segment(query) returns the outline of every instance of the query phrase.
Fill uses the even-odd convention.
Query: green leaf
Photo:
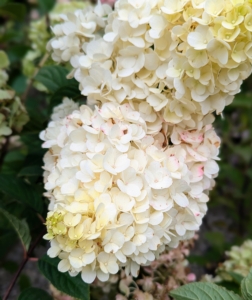
[[[41,167],[42,166],[36,165],[33,165],[25,167],[19,172],[18,176],[29,176],[27,177],[34,176],[41,176],[43,171]]]
[[[176,300],[241,300],[240,296],[236,294],[231,291],[226,290],[226,289],[216,285],[217,284],[210,283],[196,282],[198,283],[193,283],[185,285],[171,292],[170,295]]]
[[[1,169],[1,173],[7,174],[15,174],[19,171],[23,164],[25,157],[25,153],[23,153],[22,149],[13,149],[15,150],[11,150],[5,155],[3,164]]]
[[[24,128],[29,131],[35,133],[36,131],[37,135],[37,140],[40,140],[40,144],[39,147],[41,148],[42,141],[39,138],[39,132],[45,129],[47,122],[48,124],[48,119],[46,107],[45,98],[43,94],[41,99],[36,96],[36,98],[31,97],[33,98],[28,97],[25,102],[26,109],[29,115],[30,120],[28,124]]]
[[[3,174],[1,175],[0,176],[0,190],[4,193],[13,198],[19,201],[28,205],[36,211],[41,213],[43,209],[43,200],[41,195],[39,191],[37,191],[35,187],[24,182],[23,180],[12,175],[7,174]]]
[[[215,283],[219,286],[223,287],[230,291],[234,291],[233,292],[240,295],[240,284],[235,283],[237,282],[229,281],[223,281]]]
[[[53,298],[45,291],[41,289],[37,288],[29,288],[25,290],[20,294],[18,300],[52,300]]]
[[[40,131],[34,130],[34,132],[22,132],[20,136],[21,137],[21,141],[25,144],[28,149],[29,153],[29,155],[37,155],[41,157],[41,159],[46,151],[41,147],[42,143],[42,140],[39,139],[39,135]]]
[[[30,48],[28,46],[24,45],[17,45],[10,47],[8,50],[8,56],[11,63],[15,63],[20,62]]]
[[[43,275],[59,290],[73,297],[77,298],[81,300],[89,300],[90,298],[89,285],[83,282],[80,276],[72,277],[67,273],[63,273],[59,272],[57,268],[60,259],[56,258],[52,259],[45,255],[39,260],[38,265],[39,268]]]
[[[31,182],[31,178],[31,177],[35,177],[32,180],[38,180],[38,177],[42,176],[43,172],[42,166],[43,164],[43,152],[39,151],[36,152],[36,154],[34,150],[34,153],[31,153],[27,155],[24,161],[23,166],[19,171],[18,175],[19,177],[26,176],[24,177],[29,177],[29,182]]]
[[[54,0],[38,0],[39,6],[42,12],[44,13],[48,13],[54,6],[56,1]]]
[[[24,93],[27,87],[27,78],[23,75],[21,74],[19,75],[13,79],[11,83],[11,87],[15,90],[16,94],[20,95]]]
[[[75,98],[76,96],[80,96],[80,92],[78,86],[78,82],[75,80],[68,80],[67,85],[65,86],[60,87],[52,96],[50,100],[49,114],[50,112],[51,114],[52,108],[61,103],[63,98],[66,97],[70,98],[71,99]]]
[[[247,277],[242,280],[241,287],[242,297],[243,295],[244,300],[251,300],[252,298],[252,270],[251,268],[249,275]]]
[[[233,281],[234,281],[238,284],[240,285],[242,281],[244,278],[245,277],[240,274],[230,271],[226,273],[228,273],[228,275],[230,275],[232,277]]]
[[[69,72],[67,69],[61,66],[46,66],[42,68],[41,68],[35,78],[35,80],[43,84],[49,91],[50,92],[54,93],[55,92],[60,88],[65,86],[69,84],[69,79],[65,78]]]
[[[0,69],[7,68],[9,65],[9,60],[7,55],[4,51],[0,50]]]
[[[35,80],[43,84],[48,90],[52,95],[50,101],[48,114],[50,115],[53,108],[57,105],[61,103],[63,98],[66,97],[73,99],[77,97],[80,97],[79,84],[75,79],[67,79],[67,77],[69,70],[61,66],[45,66],[40,70],[35,78]]]
[[[27,224],[25,220],[20,220],[18,219],[14,216],[10,214],[5,210],[1,208],[0,207],[0,212],[12,226],[17,233],[22,243],[26,249],[27,251],[28,249],[30,244],[31,238],[28,225]]]
[[[17,238],[16,234],[14,230],[5,230],[7,229],[3,230],[5,231],[1,230],[0,239],[0,246],[1,244],[0,251],[0,261],[3,260],[3,259],[10,250],[14,245],[15,243],[16,245]]]
[[[3,6],[0,5],[0,16],[1,16],[17,20],[22,21],[24,20],[26,12],[26,6],[20,3],[7,3]]]

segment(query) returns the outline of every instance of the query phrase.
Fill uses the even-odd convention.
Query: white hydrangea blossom
[[[252,49],[252,9],[250,0],[219,0],[148,0],[120,0],[115,3],[115,10],[111,13],[106,6],[107,19],[103,19],[105,9],[99,4],[92,13],[88,10],[77,12],[73,15],[65,17],[65,22],[53,28],[56,37],[49,43],[49,48],[53,48],[53,58],[57,61],[63,60],[70,61],[73,68],[73,76],[79,81],[82,94],[88,96],[90,102],[94,99],[104,102],[110,101],[120,103],[134,99],[141,101],[147,99],[148,103],[168,122],[176,124],[186,119],[190,120],[192,113],[207,115],[215,111],[220,114],[226,105],[230,104],[235,94],[239,92],[242,81],[250,75],[251,71]],[[98,35],[97,26],[105,32]],[[86,20],[84,26],[82,20]]]
[[[108,280],[111,274],[117,273],[120,268],[124,267],[127,273],[136,276],[140,265],[149,265],[167,246],[176,247],[180,241],[192,237],[199,228],[207,210],[208,192],[214,185],[214,179],[219,171],[217,163],[220,141],[212,127],[213,116],[192,115],[189,130],[186,121],[176,125],[162,121],[155,110],[146,102],[129,101],[122,104],[107,102],[92,110],[87,106],[83,105],[78,108],[68,98],[61,105],[55,108],[52,119],[46,130],[41,133],[41,138],[44,142],[43,147],[49,149],[44,158],[44,178],[46,194],[50,201],[47,223],[48,234],[44,237],[52,242],[47,254],[51,257],[58,256],[61,260],[57,268],[62,272],[69,272],[73,277],[81,272],[83,281],[90,283],[97,278],[102,281]]]
[[[53,112],[51,116],[51,120],[53,121],[57,121],[65,117],[71,113],[75,110],[79,108],[79,105],[75,102],[66,97],[62,99],[62,104],[58,105],[59,106],[54,107]]]
[[[240,90],[241,82],[251,74],[252,48],[252,6],[249,0],[118,0],[113,11],[110,6],[102,4],[62,16],[62,23],[53,27],[54,38],[48,43],[48,50],[53,52],[51,57],[57,62],[70,62],[73,68],[71,74],[80,84],[81,93],[88,97],[88,103],[97,105],[93,110],[86,106],[78,106],[67,98],[54,110],[51,121],[41,137],[44,142],[43,147],[49,149],[44,158],[44,176],[46,195],[50,200],[47,222],[48,234],[44,237],[52,241],[47,255],[60,258],[59,270],[74,276],[81,272],[84,281],[91,284],[96,278],[105,281],[123,267],[129,275],[137,276],[140,265],[148,265],[167,247],[176,247],[180,241],[190,238],[200,226],[207,209],[208,193],[212,188],[219,169],[217,164],[220,140],[211,125],[214,119],[212,112],[220,114]]]
[[[57,24],[53,26],[52,30],[55,36],[47,45],[47,51],[53,51],[52,57],[56,62],[65,61],[71,61],[73,65],[77,57],[81,56],[83,49],[84,44],[92,39],[94,39],[100,30],[105,27],[106,23],[105,24],[106,17],[112,10],[108,4],[104,4],[95,7],[89,6],[82,10],[80,9],[75,11],[74,13],[62,14],[61,17],[63,24]]]

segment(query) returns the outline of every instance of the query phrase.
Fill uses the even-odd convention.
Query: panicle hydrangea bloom
[[[230,276],[230,272],[233,272],[238,274],[244,277],[248,276],[249,273],[252,266],[252,240],[247,240],[240,246],[232,246],[230,250],[226,252],[227,259],[221,264],[219,266],[216,271],[217,276],[214,277],[210,275],[204,275],[202,279],[202,281],[214,282],[229,281],[234,281],[234,277]]]
[[[247,240],[240,246],[232,246],[230,250],[226,252],[227,258],[223,263],[218,269],[218,273],[221,274],[222,272],[225,273],[232,271],[241,275],[245,278],[249,273],[252,266],[252,240]],[[229,279],[230,281],[230,276]]]
[[[16,131],[21,131],[22,127],[27,123],[29,118],[25,109],[19,98],[20,97],[15,96],[15,91],[10,88],[7,83],[9,77],[6,70],[9,66],[9,62],[7,54],[4,51],[0,50],[0,150],[2,145],[5,141],[5,137],[11,135],[14,129]]]
[[[87,106],[83,105],[78,108],[68,98],[54,110],[51,121],[45,131],[41,132],[41,139],[44,140],[43,147],[49,149],[44,158],[44,179],[46,195],[50,200],[48,217],[46,223],[48,232],[45,237],[52,242],[47,254],[51,257],[59,256],[61,260],[58,267],[61,272],[68,272],[73,276],[81,272],[83,281],[90,283],[97,277],[100,281],[107,281],[111,274],[115,274],[124,266],[126,274],[138,275],[140,265],[150,265],[166,247],[177,247],[180,241],[191,238],[198,229],[207,210],[208,192],[214,185],[214,179],[219,171],[217,163],[220,141],[211,124],[214,118],[210,115],[204,116],[194,115],[194,128],[188,129],[186,121],[176,125],[162,121],[155,110],[147,102],[129,101],[122,104],[110,102],[101,104],[92,110]]]
[[[207,115],[215,110],[219,115],[225,106],[231,103],[234,96],[239,92],[242,81],[251,74],[252,48],[252,11],[251,0],[148,0],[120,0],[115,2],[115,10],[111,12],[108,7],[99,5],[96,7],[66,15],[63,23],[52,28],[55,36],[48,44],[48,49],[53,51],[52,57],[56,61],[70,61],[73,68],[72,74],[80,84],[82,94],[88,96],[89,100],[95,99],[104,102],[110,101],[120,103],[134,99],[139,101],[146,100],[156,112],[167,121],[176,124],[184,120],[190,120],[192,113]]]

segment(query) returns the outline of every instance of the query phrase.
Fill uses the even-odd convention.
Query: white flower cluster
[[[48,253],[50,257],[60,256],[59,270],[74,276],[81,272],[84,282],[91,283],[96,278],[105,282],[123,266],[128,274],[136,276],[140,265],[149,265],[166,247],[176,247],[180,241],[190,238],[200,226],[207,209],[208,193],[214,185],[214,179],[219,171],[217,163],[220,141],[212,127],[212,112],[221,113],[239,91],[242,81],[250,75],[252,56],[252,9],[251,0],[117,0],[114,12],[109,5],[100,5],[60,16],[64,22],[53,27],[54,37],[47,46],[56,62],[70,62],[73,68],[71,74],[80,84],[81,94],[88,96],[89,104],[96,104],[93,111],[87,106],[79,107],[69,99],[65,99],[61,105],[55,109],[48,127],[41,135],[44,147],[49,149],[44,159],[44,174],[46,194],[50,200],[46,238],[52,241]]]
[[[69,13],[66,15],[62,14],[61,17],[64,22],[63,24],[57,24],[53,26],[52,30],[55,36],[53,39],[51,39],[47,46],[47,50],[49,51],[53,50],[52,58],[57,62],[64,61],[71,61],[71,64],[73,64],[72,59],[75,55],[78,55],[85,50],[83,50],[84,44],[97,37],[97,33],[106,27],[106,17],[112,10],[108,4],[103,5],[99,5],[95,7],[89,6],[81,11],[81,9],[77,10],[73,13]]]
[[[226,105],[230,104],[235,94],[239,92],[242,81],[251,74],[252,48],[252,9],[251,0],[120,0],[115,3],[115,9],[111,14],[108,6],[99,5],[92,11],[81,11],[65,16],[65,22],[52,28],[56,37],[48,44],[49,49],[53,50],[53,60],[58,61],[70,61],[73,68],[72,74],[80,84],[80,88],[83,95],[88,95],[89,101],[93,99],[105,102],[110,101],[120,103],[134,99],[140,101],[145,100],[168,122],[176,124],[184,120],[190,120],[193,113],[206,115],[215,111],[220,114]],[[107,13],[108,17],[104,18]]]
[[[120,268],[125,267],[126,273],[137,276],[140,265],[147,265],[156,259],[166,246],[177,247],[179,241],[191,238],[198,229],[207,210],[208,192],[213,186],[218,170],[217,163],[220,141],[212,127],[213,116],[194,116],[194,128],[188,129],[186,122],[174,125],[162,121],[159,115],[148,102],[126,101],[122,104],[107,102],[92,110],[87,106],[83,105],[78,108],[68,98],[62,104],[55,108],[52,119],[46,130],[41,133],[41,138],[44,142],[43,147],[49,149],[44,158],[44,176],[46,195],[50,200],[49,211],[46,224],[48,232],[45,238],[51,240],[51,246],[47,253],[51,257],[59,256],[61,260],[58,267],[61,272],[69,272],[73,277],[81,272],[83,281],[90,283],[97,278],[102,281],[108,280],[111,274],[117,273]]]

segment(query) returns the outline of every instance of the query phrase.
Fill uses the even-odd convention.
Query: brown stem
[[[7,300],[16,282],[20,275],[26,264],[30,258],[29,256],[33,251],[38,244],[41,239],[43,236],[45,232],[44,228],[43,230],[39,236],[37,238],[33,244],[29,249],[27,253],[25,253],[25,256],[23,260],[9,286],[3,298],[3,300]]]
[[[38,212],[37,215],[38,219],[43,223],[41,224],[45,224],[46,222],[46,221]]]

